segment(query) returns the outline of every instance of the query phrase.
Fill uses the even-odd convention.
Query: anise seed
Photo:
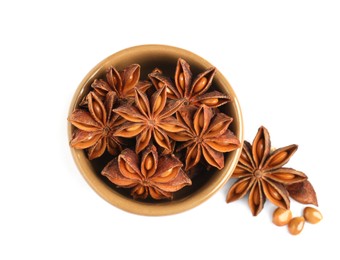
[[[261,138],[258,142],[256,149],[256,151],[258,158],[262,158],[264,150],[264,140],[262,139]]]
[[[146,170],[150,170],[153,166],[154,165],[154,161],[152,156],[150,153],[145,159],[145,161],[144,166]]]
[[[124,164],[123,164],[125,168],[128,172],[133,173],[136,171],[132,170],[134,169],[130,167],[129,164],[128,164],[124,162]]]
[[[184,75],[182,71],[179,75],[179,84],[182,90],[184,90],[185,86],[184,77]]]
[[[103,114],[100,106],[97,102],[93,102],[93,109],[96,116],[101,120],[103,119]]]
[[[206,85],[208,81],[209,80],[205,77],[201,77],[203,78],[200,78],[194,87],[193,92],[196,93],[200,92]]]
[[[168,176],[173,172],[173,168],[172,168],[168,170],[164,172],[163,172],[161,176],[163,177],[167,177]]]
[[[273,213],[273,217],[272,220],[275,225],[279,226],[283,226],[289,223],[289,222],[292,218],[292,213],[290,209],[286,209],[278,207]]]
[[[235,190],[236,191],[234,192],[238,194],[243,192],[246,188],[248,183],[247,182],[243,182],[239,184],[238,185]]]
[[[159,107],[160,108],[162,101],[162,97],[160,96],[158,96],[155,102],[154,107],[154,112],[158,112]]]
[[[201,103],[206,105],[209,106],[213,106],[217,104],[218,104],[219,100],[218,98],[211,98],[209,99],[205,99],[201,101]]]
[[[164,139],[164,138],[158,131],[154,131],[154,133],[157,139],[161,141],[165,140]]]
[[[140,125],[136,125],[132,126],[128,128],[126,128],[126,131],[131,132],[136,130],[140,128],[142,126]]]
[[[294,174],[286,173],[276,173],[275,176],[280,177],[278,178],[286,180],[290,180],[294,179],[295,175],[294,177]]]
[[[274,157],[273,157],[270,163],[270,166],[275,165],[281,164],[287,157],[288,155],[288,153],[284,151],[279,153]]]
[[[166,89],[167,94],[174,95],[174,93],[168,86]],[[164,85],[163,84],[163,86],[164,86]]]
[[[258,186],[256,186],[254,190],[253,201],[256,206],[258,206],[260,203],[260,198]]]
[[[279,201],[283,198],[282,197],[271,185],[268,185],[268,190],[272,197],[277,200]]]
[[[288,224],[288,231],[293,235],[297,235],[301,233],[304,227],[305,221],[304,217],[295,217],[291,219]]]
[[[199,127],[202,129],[204,124],[204,114],[202,113],[200,113],[198,120]]]
[[[312,224],[315,224],[321,221],[323,217],[320,211],[314,208],[310,207],[305,207],[303,214],[306,221]]]

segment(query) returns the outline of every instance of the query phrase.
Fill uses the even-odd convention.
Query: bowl
[[[111,204],[125,211],[141,215],[153,216],[168,215],[183,212],[199,205],[208,199],[219,190],[223,187],[230,177],[236,166],[242,149],[238,149],[225,155],[225,165],[223,169],[207,173],[198,174],[193,181],[192,185],[186,187],[175,193],[173,200],[148,200],[146,201],[134,200],[125,189],[117,187],[100,174],[101,170],[111,158],[98,159],[91,161],[87,158],[87,155],[84,150],[78,150],[71,147],[71,152],[78,169],[89,185],[98,195]],[[69,109],[69,116],[79,104],[85,95],[90,91],[92,82],[97,78],[105,78],[106,68],[113,66],[120,70],[131,64],[137,63],[141,65],[141,79],[147,79],[147,73],[151,72],[155,67],[161,68],[163,72],[169,75],[174,75],[177,61],[178,58],[184,58],[190,65],[194,76],[212,66],[209,62],[197,55],[189,51],[175,47],[163,45],[142,45],[128,48],[120,51],[108,57],[95,66],[83,79],[76,90]],[[243,123],[240,105],[234,91],[224,76],[217,70],[212,84],[220,91],[226,93],[230,96],[231,101],[222,107],[222,111],[233,117],[233,121],[229,128],[233,131],[242,144],[243,140]],[[72,137],[73,126],[68,122],[68,135],[70,141]]]

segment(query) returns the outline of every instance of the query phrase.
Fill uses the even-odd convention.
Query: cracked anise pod
[[[121,120],[117,120],[119,116],[116,114],[112,113],[113,106],[117,99],[115,92],[111,91],[107,93],[104,103],[95,93],[91,92],[87,95],[88,111],[83,109],[75,109],[68,119],[72,125],[78,128],[73,132],[73,136],[70,145],[77,149],[87,149],[88,156],[90,160],[100,157],[106,150],[111,154],[115,155],[121,151],[123,143],[120,137],[113,136],[113,131],[116,126],[120,124]]]
[[[290,204],[289,195],[285,186],[302,182],[306,180],[307,176],[302,172],[289,168],[281,167],[286,164],[298,148],[298,145],[290,145],[271,152],[271,146],[269,132],[263,125],[259,130],[253,141],[252,145],[245,140],[241,155],[237,166],[231,178],[239,178],[231,187],[227,195],[227,203],[232,202],[244,197],[249,191],[248,203],[252,213],[255,216],[261,212],[267,198],[274,204],[281,208],[290,209]]]
[[[166,88],[164,87],[153,93],[149,102],[148,96],[136,88],[135,95],[135,105],[129,104],[124,104],[113,110],[116,113],[123,117],[127,122],[125,123],[115,131],[114,135],[127,138],[136,137],[136,152],[138,153],[148,146],[152,137],[159,146],[171,151],[171,144],[167,133],[172,133],[172,137],[175,139],[181,132],[185,131],[185,127],[174,117],[172,116],[181,106],[184,100],[179,100],[167,102],[167,97]]]
[[[228,128],[233,119],[225,114],[221,113],[214,114],[212,108],[202,105],[197,109],[189,106],[177,113],[178,119],[187,127],[187,131],[182,133],[177,134],[184,143],[179,146],[177,150],[178,152],[186,147],[185,171],[189,170],[197,164],[204,158],[208,164],[219,169],[224,167],[224,153],[232,151],[240,147],[240,142]],[[171,138],[173,133],[168,133]]]
[[[183,171],[181,161],[172,155],[158,157],[156,146],[149,146],[142,153],[141,158],[133,151],[129,149],[123,150],[119,156],[107,164],[103,170],[102,174],[119,187],[127,188],[131,188],[131,194],[134,199],[146,199],[149,195],[154,199],[170,199],[173,197],[173,193],[188,185],[191,185],[191,181]]]
[[[149,77],[156,89],[161,89],[164,85],[167,89],[168,97],[172,99],[184,99],[186,104],[194,105],[199,106],[203,104],[210,107],[218,107],[230,101],[230,98],[226,95],[218,91],[214,91],[206,93],[211,86],[216,70],[214,67],[210,68],[205,71],[201,73],[194,79],[193,79],[189,64],[183,59],[179,58],[177,62],[175,77],[175,85],[170,78],[160,73],[156,70],[149,74]]]
[[[299,202],[303,204],[312,204],[318,207],[318,203],[316,193],[311,183],[307,180],[305,180],[305,181],[289,185],[285,185],[290,197]]]

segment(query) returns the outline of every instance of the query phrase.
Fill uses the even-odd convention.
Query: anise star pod
[[[167,102],[167,96],[166,89],[165,86],[154,93],[151,97],[150,101],[146,94],[142,93],[140,90],[136,89],[135,94],[135,105],[129,104],[125,104],[113,110],[127,121],[128,121],[115,131],[114,135],[127,138],[136,137],[136,152],[138,153],[148,146],[152,137],[159,146],[171,151],[171,144],[167,133],[172,133],[172,137],[176,140],[176,138],[181,132],[185,131],[185,127],[177,120],[172,116],[181,106],[184,100],[179,100]]]
[[[132,64],[127,67],[119,72],[112,66],[107,70],[106,77],[107,81],[110,87],[114,89],[120,99],[133,98],[135,95],[135,88],[140,90],[141,92],[145,92],[152,84],[148,81],[140,81],[140,65],[136,64]]]
[[[189,106],[182,110],[177,114],[177,118],[187,127],[187,131],[178,135],[181,137],[181,141],[186,141],[178,147],[177,152],[185,148],[186,148],[185,170],[187,171],[196,165],[204,158],[207,163],[216,168],[221,169],[224,167],[224,153],[232,151],[240,147],[240,142],[232,132],[228,128],[233,119],[225,114],[221,113],[214,114],[212,108],[202,105],[197,109]],[[172,132],[168,134],[172,137]]]
[[[175,83],[172,82],[170,78],[164,75],[157,70],[156,70],[149,74],[149,77],[156,89],[159,89],[165,86],[168,94],[169,98],[174,99],[184,99],[186,103],[192,105],[199,106],[203,104],[210,107],[218,107],[230,101],[229,97],[227,95],[217,91],[207,92],[211,86],[216,70],[214,67],[210,68],[193,78],[190,66],[183,58],[179,58],[177,62],[175,77],[174,79]]]
[[[231,187],[227,196],[227,202],[233,202],[243,197],[249,192],[248,204],[254,217],[261,212],[267,198],[275,205],[282,208],[289,209],[290,205],[289,195],[285,186],[305,181],[308,177],[303,173],[294,169],[283,167],[289,160],[298,148],[298,145],[290,145],[271,152],[271,146],[269,132],[265,127],[260,127],[254,139],[252,145],[245,140],[241,155],[237,166],[231,178],[239,178]]]
[[[134,199],[146,199],[149,195],[154,199],[170,199],[173,197],[173,193],[188,185],[191,185],[191,181],[183,171],[181,168],[183,164],[174,155],[162,156],[159,159],[156,146],[148,146],[140,156],[130,149],[123,150],[119,156],[107,164],[103,170],[102,175],[106,176],[110,181],[120,187],[127,188],[131,188],[131,194]]]
[[[104,100],[107,93],[111,91],[115,92],[120,100],[125,100],[130,99],[134,97],[134,89],[136,88],[143,92],[145,92],[152,84],[148,81],[140,81],[140,65],[136,64],[132,64],[122,70],[118,72],[115,67],[111,66],[107,69],[106,76],[106,80],[100,79],[95,79],[91,85],[94,93],[102,100]],[[84,99],[80,102],[80,106],[87,106],[87,99],[85,96]]]
[[[88,156],[90,160],[99,157],[107,150],[110,154],[115,155],[121,151],[123,142],[120,137],[113,136],[113,129],[122,122],[118,119],[118,115],[112,112],[113,105],[117,100],[115,92],[111,91],[107,93],[104,103],[94,92],[91,92],[87,95],[88,111],[84,109],[75,109],[68,119],[72,125],[78,128],[73,132],[73,137],[70,143],[71,146],[77,149],[87,149]]]

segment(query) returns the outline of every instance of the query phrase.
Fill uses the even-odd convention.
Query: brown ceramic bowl
[[[241,148],[226,154],[225,159],[225,167],[221,170],[217,170],[213,172],[198,175],[192,180],[193,184],[182,189],[174,194],[174,199],[170,201],[137,201],[132,199],[126,189],[116,187],[100,174],[101,170],[111,158],[102,159],[97,159],[93,161],[88,160],[86,153],[82,150],[78,150],[71,148],[72,155],[78,168],[90,186],[104,199],[111,204],[121,209],[135,214],[155,216],[179,213],[192,208],[204,202],[220,189],[229,179],[238,161],[241,152]],[[114,54],[103,60],[88,73],[77,88],[70,106],[69,114],[74,110],[85,95],[89,92],[91,83],[97,78],[105,78],[105,71],[111,64],[119,70],[131,64],[136,63],[141,65],[141,79],[147,79],[147,73],[152,71],[155,67],[161,68],[166,75],[174,75],[178,57],[185,59],[190,64],[194,76],[212,66],[210,63],[195,54],[183,49],[162,45],[143,45],[125,49]],[[213,80],[213,86],[230,96],[231,102],[223,106],[222,110],[234,119],[230,128],[243,143],[243,124],[240,106],[235,94],[232,88],[224,76],[218,70]],[[73,128],[69,122],[68,127],[69,140],[71,138]]]

